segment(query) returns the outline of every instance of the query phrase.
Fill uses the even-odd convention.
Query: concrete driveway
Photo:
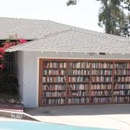
[[[107,105],[94,105],[76,106],[69,106],[51,107],[41,107],[34,109],[26,109],[26,113],[30,114],[32,116],[38,120],[42,121],[43,122],[56,123],[61,124],[65,124],[77,126],[97,127],[102,128],[108,128],[122,130],[130,130],[130,104],[112,104]]]

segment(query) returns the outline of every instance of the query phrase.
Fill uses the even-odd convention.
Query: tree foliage
[[[98,24],[100,27],[104,28],[106,33],[111,34],[123,36],[129,36],[130,32],[129,34],[130,22],[130,15],[129,15],[125,13],[124,14],[124,10],[126,10],[130,11],[130,4],[129,0],[95,0],[101,2],[101,6],[99,10],[98,21],[99,21]],[[76,5],[77,4],[77,0],[68,0],[67,5],[68,6],[72,5]]]
[[[99,11],[99,15],[98,17],[99,21],[98,25],[101,27],[104,27],[105,28],[105,32],[109,34],[122,35],[122,34],[124,31],[123,32],[123,27],[125,24],[127,20],[127,16],[125,14],[123,10],[120,6],[121,5],[121,1],[119,0],[99,0],[101,1],[101,5],[102,5]]]
[[[66,2],[67,6],[73,5],[76,5],[77,4],[77,0],[68,0],[67,4]]]

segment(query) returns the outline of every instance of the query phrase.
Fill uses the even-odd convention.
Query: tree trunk
[[[111,26],[111,4],[109,7],[107,2],[109,1],[107,0],[105,0],[104,3],[105,7],[107,11],[106,12],[106,17],[107,15],[106,20],[105,29],[106,33],[111,34],[112,27]]]

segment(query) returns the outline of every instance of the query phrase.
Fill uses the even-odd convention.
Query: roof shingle
[[[0,37],[1,39],[5,39],[8,35],[18,34],[20,37],[28,39],[38,39],[23,45],[19,45],[14,47],[12,47],[6,50],[7,51],[11,52],[12,51],[45,51],[66,52],[82,52],[84,53],[89,52],[100,53],[98,52],[113,53],[130,53],[130,39],[118,36],[102,33],[97,32],[79,28],[50,21],[44,20],[37,20],[25,19],[5,18],[0,18],[0,29],[1,27]]]

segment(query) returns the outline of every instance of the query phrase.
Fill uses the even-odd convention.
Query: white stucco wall
[[[39,58],[64,58],[66,59],[71,58],[75,58],[82,59],[80,58],[89,59],[121,59],[123,60],[130,59],[130,55],[118,55],[120,54],[112,55],[109,54],[105,55],[99,55],[97,54],[93,56],[89,56],[88,54],[80,53],[58,53],[52,52],[54,53],[44,52],[18,52],[18,56],[19,68],[18,66],[19,71],[18,75],[20,87],[21,94],[23,94],[23,100],[25,107],[38,107],[38,90],[39,72]]]
[[[23,87],[24,79],[23,81],[24,70],[23,72],[24,64],[23,60],[24,58],[24,53],[22,52],[16,52],[15,56],[15,60],[16,64],[15,66],[16,70],[15,73],[18,79],[18,82],[20,86],[19,87],[19,91],[20,97],[22,101],[24,100],[23,97]]]

